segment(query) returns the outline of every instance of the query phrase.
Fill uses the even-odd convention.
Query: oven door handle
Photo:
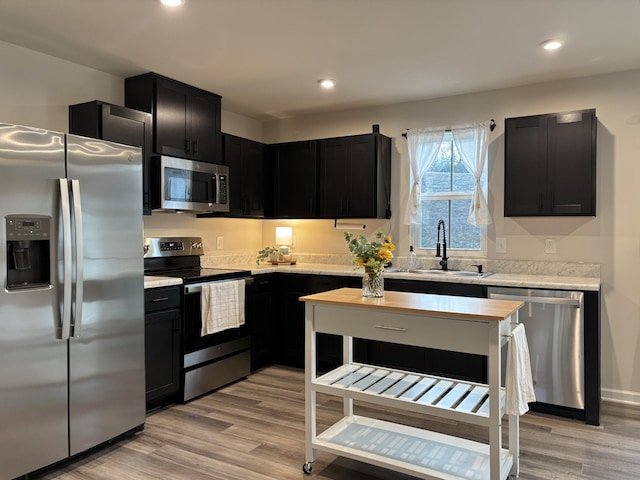
[[[246,285],[251,285],[254,281],[253,277],[243,277],[239,278],[226,279],[217,281],[211,281],[189,284],[184,286],[184,291],[185,295],[200,293],[203,285],[208,285],[213,283],[217,283],[230,281],[237,280],[244,280]]]

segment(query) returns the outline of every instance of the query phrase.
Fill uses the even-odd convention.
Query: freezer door
[[[69,352],[70,388],[70,449],[72,456],[144,424],[145,415],[143,250],[142,245],[142,173],[140,149],[99,140],[67,135],[67,173],[72,185],[72,206],[75,242],[78,258],[74,268],[76,297],[83,302],[74,305]]]
[[[57,250],[59,195],[59,178],[65,176],[64,157],[64,135],[32,128],[0,124],[0,276],[1,280],[0,291],[0,478],[15,478],[68,457],[67,424],[67,342],[60,339],[60,309],[58,295],[61,291],[55,254]],[[16,265],[14,254],[8,247],[7,230],[10,215],[22,216],[35,215],[49,218],[49,232],[38,242],[49,242],[47,256],[43,250],[38,261],[48,262],[51,275],[47,285],[22,289],[7,290],[7,269],[18,267],[24,274],[35,268],[33,261],[20,260],[21,265]],[[32,255],[25,240],[23,255]],[[20,230],[16,230],[11,235],[14,239]]]

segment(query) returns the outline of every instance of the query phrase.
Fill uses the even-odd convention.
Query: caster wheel
[[[311,463],[307,462],[303,464],[302,469],[304,473],[308,475],[311,474],[312,468],[312,467]]]

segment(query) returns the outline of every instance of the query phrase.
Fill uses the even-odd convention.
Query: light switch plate
[[[221,236],[217,236],[216,239],[216,248],[219,249],[223,249],[223,237]]]
[[[496,237],[496,242],[495,247],[496,253],[507,253],[507,241],[506,237]]]

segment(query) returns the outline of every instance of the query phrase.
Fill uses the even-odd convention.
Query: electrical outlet
[[[220,250],[223,249],[223,237],[221,236],[217,236],[216,239],[216,248]]]
[[[506,237],[496,237],[496,242],[495,247],[496,253],[507,253],[507,241]]]
[[[546,239],[545,242],[545,253],[550,254],[555,254],[556,252],[556,243],[555,239]]]

